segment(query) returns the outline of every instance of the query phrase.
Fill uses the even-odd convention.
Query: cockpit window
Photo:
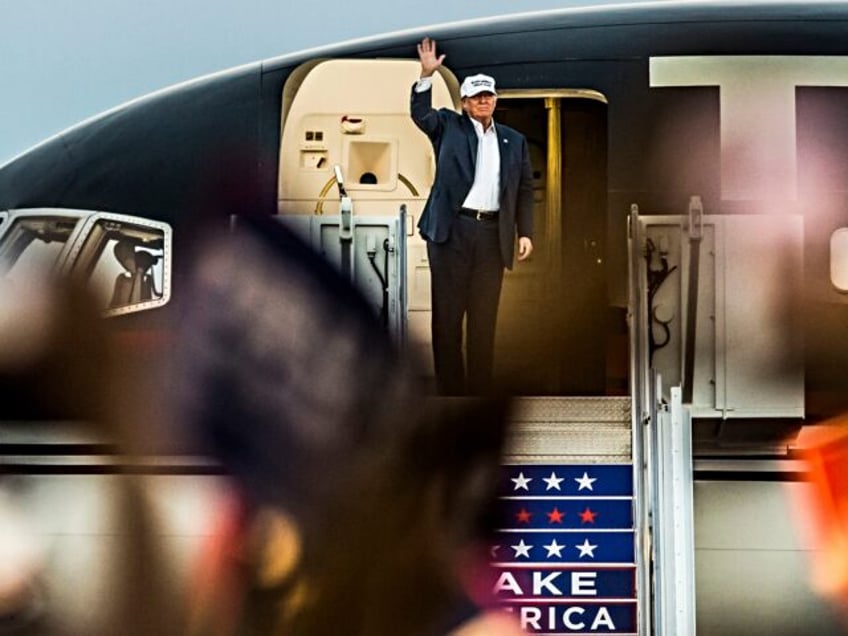
[[[112,315],[152,308],[166,303],[170,292],[170,229],[166,224],[143,221],[139,218],[137,223],[113,218],[96,218],[87,230],[78,254],[74,259],[73,274],[84,278],[106,314]]]
[[[11,220],[11,225],[3,234],[3,238],[0,244],[0,275],[13,281],[22,280],[33,273],[43,273],[53,268],[59,255],[79,222],[79,218],[42,216],[25,216]]]
[[[123,314],[151,309],[164,305],[170,300],[171,287],[172,231],[169,224],[142,217],[87,210],[48,208],[35,208],[23,210],[0,211],[0,278],[4,284],[11,283],[11,290],[29,285],[33,280],[47,275],[70,276],[88,287],[106,316]]]

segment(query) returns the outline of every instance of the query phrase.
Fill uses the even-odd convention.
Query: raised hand
[[[437,56],[436,49],[436,43],[435,41],[425,37],[417,46],[418,53],[421,64],[421,77],[430,77],[442,64],[446,54]]]

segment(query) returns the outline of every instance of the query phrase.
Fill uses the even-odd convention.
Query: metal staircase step
[[[516,400],[511,418],[511,430],[505,457],[506,463],[536,464],[542,463],[594,464],[599,463],[628,463],[632,461],[631,404],[630,397],[524,397]]]

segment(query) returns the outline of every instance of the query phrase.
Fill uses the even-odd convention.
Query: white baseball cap
[[[462,83],[460,90],[460,94],[462,98],[473,96],[483,92],[488,92],[497,95],[495,88],[495,80],[490,76],[482,74],[476,74],[465,78]]]

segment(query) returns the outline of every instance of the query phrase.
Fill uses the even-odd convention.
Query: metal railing
[[[682,402],[681,387],[671,387],[669,401],[663,397],[661,377],[650,367],[649,336],[650,323],[646,289],[647,273],[638,207],[634,203],[628,221],[629,292],[628,318],[630,335],[633,442],[634,498],[639,633],[663,636],[695,636],[695,604],[693,486],[690,413]]]

